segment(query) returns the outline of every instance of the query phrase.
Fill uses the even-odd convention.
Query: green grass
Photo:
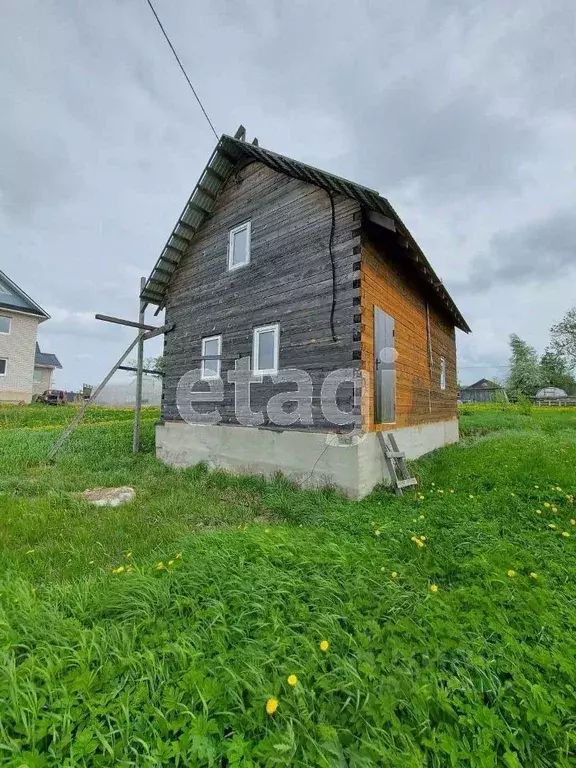
[[[269,484],[258,478],[234,478],[199,467],[176,472],[155,461],[153,451],[154,410],[143,416],[143,454],[132,456],[130,413],[96,408],[52,465],[43,463],[48,449],[73,409],[29,407],[0,410],[0,760],[1,766],[364,766],[573,766],[576,760],[576,527],[569,522],[576,517],[576,411],[564,410],[467,407],[461,410],[462,441],[414,464],[420,490],[398,498],[382,488],[359,504],[347,501],[332,491],[302,493],[281,478]],[[92,507],[74,495],[86,487],[132,485],[137,493],[134,502],[117,509]],[[266,700],[278,699],[276,714],[266,714]],[[286,681],[291,673],[299,678],[294,689]],[[318,648],[323,638],[330,643],[327,653]],[[422,549],[410,539],[426,536]]]

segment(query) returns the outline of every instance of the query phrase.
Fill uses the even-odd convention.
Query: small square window
[[[446,362],[445,358],[441,357],[440,360],[440,388],[445,391],[446,388]]]
[[[4,376],[6,375],[7,365],[7,360],[2,358],[0,358],[0,376]]]
[[[215,379],[220,377],[221,365],[221,359],[220,361],[222,338],[221,335],[207,337],[202,340],[201,379]]]
[[[228,271],[233,270],[248,264],[250,260],[251,221],[248,221],[230,230],[229,234],[228,257]]]
[[[0,333],[5,334],[9,334],[11,325],[11,318],[7,316],[0,315]]]
[[[253,373],[274,375],[278,370],[279,354],[279,325],[275,324],[254,329],[253,342]]]

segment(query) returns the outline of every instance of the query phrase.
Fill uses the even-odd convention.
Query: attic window
[[[230,230],[229,234],[228,257],[228,270],[230,271],[246,265],[250,262],[251,221],[248,221]]]
[[[6,295],[10,295],[11,293],[9,289],[8,289],[6,285],[0,281],[0,294]]]
[[[0,315],[0,334],[10,334],[11,318],[7,316]]]

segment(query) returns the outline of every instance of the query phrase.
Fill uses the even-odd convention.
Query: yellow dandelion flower
[[[576,519],[571,519],[570,521],[571,525],[576,526]]]
[[[542,514],[542,511],[539,509],[537,509],[536,512],[536,514],[540,514],[538,515]]]
[[[561,535],[566,538],[570,537],[571,534],[569,532],[565,531],[563,531]]]
[[[381,535],[381,531],[377,529],[374,531],[374,535],[377,537],[379,537]]]
[[[540,487],[538,485],[534,485],[534,488],[537,489]]]
[[[534,572],[532,572],[529,574],[532,579],[536,580],[538,577],[536,573]]]
[[[507,572],[508,577],[512,578],[516,576],[517,575],[515,570],[513,569],[509,569]]]
[[[270,529],[268,528],[266,528],[264,532],[266,533],[270,533]]]
[[[298,680],[296,675],[292,674],[288,676],[287,681],[289,685],[293,687],[296,685]]]
[[[424,515],[420,515],[419,518],[421,520],[425,519],[425,516]]]
[[[470,494],[469,497],[471,499],[475,498],[474,497],[474,495]]]
[[[551,506],[549,502],[544,502],[544,507],[549,508]]]
[[[320,650],[324,652],[328,651],[329,647],[329,642],[326,640],[322,640],[319,645]]]
[[[552,523],[548,525],[549,528],[555,530],[557,526],[554,524]]]
[[[438,592],[439,588],[438,585],[434,584],[431,584],[429,588],[431,592],[435,593]]]
[[[119,574],[123,572],[124,572],[125,569],[124,566],[120,566],[116,568],[111,571],[115,574]]]
[[[266,712],[270,715],[272,715],[277,711],[278,707],[278,703],[277,699],[273,698],[271,698],[267,700],[266,705]]]
[[[455,493],[455,490],[454,489],[450,489],[450,493],[453,494]]]
[[[561,492],[562,490],[562,488],[558,486],[557,487],[556,485],[555,490]]]
[[[424,541],[422,542],[426,541],[426,536],[423,536],[423,535],[419,537],[421,541]]]
[[[175,561],[173,560],[169,560],[167,564],[168,566],[172,566],[173,565]]]
[[[551,509],[552,512],[555,513],[558,511],[557,508],[558,507],[552,506]]]
[[[396,579],[398,577],[398,573],[395,571],[394,570],[391,574],[391,578],[394,579]]]
[[[156,570],[162,570],[166,568],[166,567],[162,561],[159,561],[155,567]]]
[[[443,494],[444,492],[444,490],[442,489],[438,489],[438,493]]]

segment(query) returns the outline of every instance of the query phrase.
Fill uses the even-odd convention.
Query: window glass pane
[[[6,360],[4,359],[0,359],[0,375],[1,375],[5,374],[6,368]]]
[[[10,291],[0,280],[0,294],[3,294],[10,295]]]
[[[42,371],[40,370],[34,370],[33,378],[34,382],[41,382],[42,378]]]
[[[275,354],[275,334],[273,330],[260,332],[258,335],[258,370],[271,370],[275,368],[275,362],[274,358]]]
[[[246,262],[247,238],[247,229],[244,228],[233,234],[232,263],[232,265],[238,265]]]
[[[4,316],[0,316],[0,333],[9,333],[10,329],[10,324],[11,318]]]
[[[211,339],[203,342],[203,356],[215,356],[219,354],[219,339]],[[203,376],[219,376],[219,360],[203,360]]]

